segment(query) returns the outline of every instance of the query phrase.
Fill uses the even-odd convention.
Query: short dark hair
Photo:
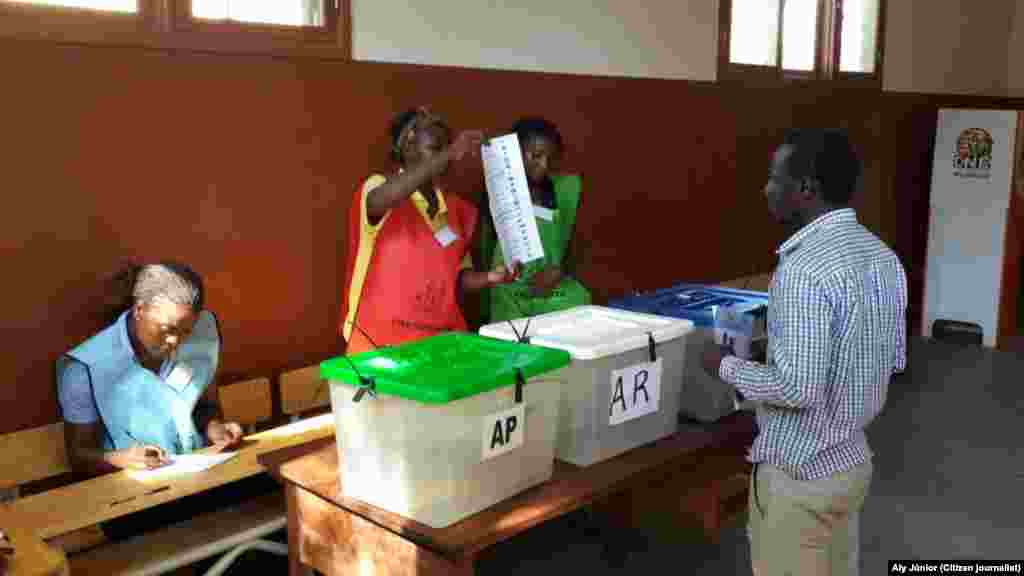
[[[846,206],[850,203],[861,172],[860,162],[844,130],[836,129],[803,128],[787,130],[783,143],[793,148],[788,160],[789,175],[795,179],[810,178],[820,182],[823,199],[831,205]]]
[[[561,135],[557,128],[552,122],[540,117],[525,117],[518,120],[512,127],[512,131],[517,134],[520,143],[523,147],[529,140],[539,136],[545,137],[557,146],[561,151],[563,148],[563,143]]]

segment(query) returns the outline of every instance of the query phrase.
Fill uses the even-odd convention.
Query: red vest
[[[476,228],[477,208],[455,195],[444,195],[447,206],[447,224],[458,237],[445,247],[439,243],[432,228],[409,198],[392,209],[376,235],[361,291],[356,302],[355,325],[351,329],[346,353],[350,355],[373,349],[364,332],[379,346],[393,345],[423,338],[442,332],[468,330],[467,325],[456,298],[458,272],[463,259],[470,249],[471,236]],[[360,272],[355,269],[361,238],[361,213],[362,191],[360,187],[349,212],[349,249],[342,295],[341,330],[344,334],[354,276]]]

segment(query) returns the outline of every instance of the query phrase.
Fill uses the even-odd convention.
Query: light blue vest
[[[202,311],[196,320],[192,333],[177,349],[175,358],[164,363],[158,375],[137,363],[127,332],[128,311],[122,314],[116,322],[69,352],[58,361],[58,374],[62,373],[65,362],[78,361],[87,367],[97,408],[106,432],[103,446],[105,450],[122,450],[138,443],[157,444],[169,453],[180,454],[190,452],[205,445],[204,437],[196,427],[191,416],[198,400],[211,382],[218,366],[220,339],[215,318],[209,311]]]

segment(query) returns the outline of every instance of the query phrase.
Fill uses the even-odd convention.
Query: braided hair
[[[441,127],[447,134],[451,131],[443,119],[423,105],[419,107],[412,108],[400,113],[394,117],[391,123],[390,130],[392,149],[392,158],[397,162],[403,162],[402,150],[407,142],[415,136],[416,132],[435,126]]]

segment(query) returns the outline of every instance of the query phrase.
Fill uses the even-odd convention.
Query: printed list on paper
[[[544,254],[534,214],[519,142],[516,133],[492,139],[480,147],[491,213],[506,265],[511,267],[514,261],[524,264],[543,258]]]

